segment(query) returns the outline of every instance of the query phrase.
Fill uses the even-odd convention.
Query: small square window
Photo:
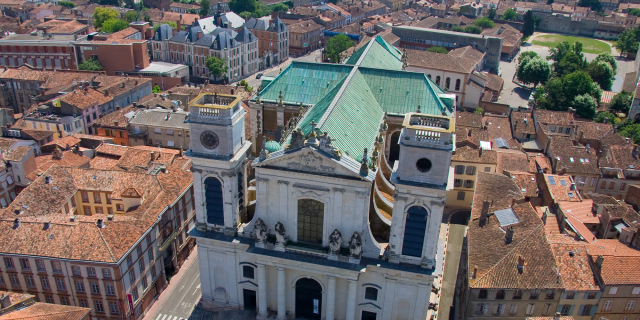
[[[377,300],[378,293],[378,289],[373,287],[366,287],[365,292],[365,299],[368,300]]]
[[[253,267],[249,266],[243,266],[243,277],[245,278],[254,279],[255,275],[254,274],[255,269]]]

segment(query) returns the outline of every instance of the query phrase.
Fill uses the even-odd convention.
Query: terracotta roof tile
[[[603,256],[604,259],[602,263],[602,267],[599,273],[604,285],[632,285],[640,283],[640,271],[637,266],[640,265],[640,257],[618,256]],[[591,256],[594,265],[597,257]]]
[[[2,320],[79,320],[88,318],[91,308],[86,308],[78,307],[54,304],[36,302],[36,303],[20,310],[11,312],[2,316]]]
[[[544,181],[540,182],[545,184],[554,203],[558,203],[562,201],[571,202],[580,202],[581,198],[580,194],[571,187],[574,182],[570,175],[566,175],[544,174]]]
[[[464,146],[464,147],[456,149],[454,154],[451,160],[454,161],[466,162],[479,163],[496,164],[497,160],[497,156],[496,151],[492,150],[487,150],[475,149],[468,146]]]
[[[562,243],[551,243],[551,245],[558,268],[558,271],[561,275],[564,289],[568,291],[599,291],[600,289],[590,265],[590,263],[585,244],[576,241],[572,244]]]
[[[585,198],[592,199],[593,203],[597,205],[604,204],[620,205],[619,204],[619,202],[614,198],[608,195],[606,195],[595,193],[588,193],[590,194],[585,194]]]
[[[458,111],[456,114],[456,128],[460,127],[479,128],[483,127],[482,117],[483,118],[482,114],[477,114],[475,113]]]
[[[523,169],[528,170],[530,167],[530,162],[529,158],[526,153],[520,151],[508,150],[497,150],[497,163],[496,172],[501,173],[504,171],[522,171]]]
[[[128,147],[114,144],[105,143],[98,146],[95,150],[96,154],[101,154],[120,157],[126,153],[128,149]]]
[[[533,112],[536,122],[542,123],[550,125],[560,125],[567,126],[571,125],[574,120],[573,114],[566,112],[537,109]]]
[[[537,197],[539,196],[539,188],[537,180],[535,174],[527,172],[515,171],[505,171],[504,173],[512,177],[515,182],[520,189],[523,195],[530,198]]]
[[[12,161],[21,162],[24,157],[29,153],[33,151],[33,148],[28,146],[18,146],[9,150],[3,155],[3,159],[8,161]]]
[[[600,174],[596,152],[593,148],[588,149],[579,145],[575,145],[570,137],[564,136],[550,136],[550,154],[552,158],[552,162],[555,166],[555,172],[559,172],[564,169],[566,174]]]
[[[113,128],[126,129],[128,125],[130,118],[126,116],[128,113],[137,111],[135,107],[130,106],[110,113],[105,115],[98,119],[94,120],[93,126],[100,127],[108,127]]]
[[[60,97],[60,100],[65,103],[76,107],[80,109],[85,109],[95,105],[99,106],[104,104],[112,100],[112,98],[110,95],[106,95],[94,89],[90,88],[87,90],[76,90]]]
[[[602,255],[605,256],[633,257],[640,257],[640,251],[636,249],[629,247],[621,242],[617,239],[599,239],[587,247],[589,255],[596,256]]]

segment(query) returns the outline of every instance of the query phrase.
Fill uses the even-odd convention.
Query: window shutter
[[[504,314],[506,308],[506,304],[501,304],[500,307],[500,314]]]
[[[596,300],[600,299],[601,295],[602,292],[600,291],[599,290],[596,294]]]
[[[567,293],[569,292],[565,291],[563,294],[562,299],[566,299],[567,297]]]
[[[577,315],[579,316],[582,315],[584,307],[585,307],[584,305],[580,305],[579,308]]]
[[[483,314],[487,314],[489,309],[489,304],[487,303],[485,303],[485,306]]]
[[[571,305],[571,306],[568,313],[569,316],[573,315],[573,310],[574,312],[575,305]]]
[[[597,309],[597,305],[592,305],[591,307],[590,316],[594,316],[596,312]]]
[[[556,311],[557,312],[561,312],[563,304],[562,306],[562,304],[558,304]]]
[[[493,312],[493,314],[498,314],[500,308],[500,304],[496,304],[494,307]]]
[[[590,292],[586,292],[584,295],[584,299],[588,299],[589,293]]]

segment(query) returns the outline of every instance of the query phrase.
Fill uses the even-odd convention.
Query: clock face
[[[418,160],[416,164],[416,168],[421,172],[427,172],[431,169],[432,165],[431,161],[429,159],[425,158],[422,158]]]
[[[219,143],[219,139],[217,135],[214,132],[210,131],[205,131],[201,134],[200,139],[201,143],[205,148],[210,149],[215,149],[218,147]]]

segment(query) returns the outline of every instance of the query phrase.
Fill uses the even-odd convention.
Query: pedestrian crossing
[[[182,317],[165,314],[158,314],[157,318],[154,320],[181,320],[186,319]]]

